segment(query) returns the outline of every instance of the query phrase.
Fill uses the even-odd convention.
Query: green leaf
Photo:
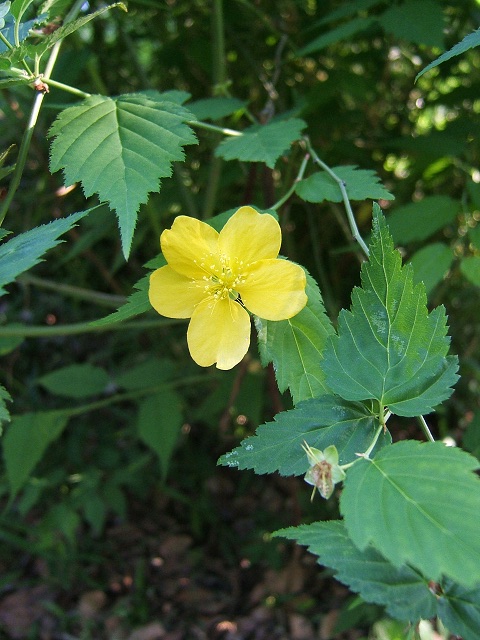
[[[21,20],[26,11],[27,11],[28,7],[34,3],[34,0],[14,0],[11,5],[10,12],[17,22],[21,22]]]
[[[391,6],[378,18],[380,23],[387,32],[392,34],[397,38],[417,44],[440,48],[444,46],[443,32],[444,28],[444,21],[442,7],[434,0],[423,0],[420,12],[419,9],[418,0],[408,0],[400,5]]]
[[[427,197],[418,202],[408,204],[397,208],[387,216],[387,222],[395,243],[408,243],[414,241],[422,241],[446,226],[454,222],[460,210],[460,203],[447,196],[436,196]]]
[[[121,374],[116,377],[115,381],[118,386],[130,390],[143,389],[147,386],[152,386],[160,384],[170,379],[174,370],[174,363],[168,359],[162,359],[152,356]]]
[[[183,423],[183,415],[180,398],[174,390],[167,389],[158,394],[147,398],[140,404],[137,424],[138,434],[140,438],[158,457],[161,463],[162,479],[166,479],[169,463]]]
[[[301,131],[307,126],[304,121],[296,118],[292,118],[287,120],[274,122],[264,125],[254,125],[248,128],[238,136],[230,137],[222,141],[215,151],[215,155],[226,160],[238,160],[252,162],[264,162],[269,168],[273,169],[278,158],[289,149],[290,145],[301,138]]]
[[[470,241],[477,250],[480,250],[480,225],[478,224],[473,228],[469,228],[468,232],[468,236]]]
[[[185,122],[194,117],[176,102],[155,100],[139,93],[112,98],[100,96],[92,96],[79,105],[64,110],[57,118],[50,129],[49,136],[53,137],[50,166],[52,172],[64,168],[65,185],[72,184],[81,180],[86,197],[96,193],[114,209],[118,217],[124,255],[128,258],[140,203],[146,202],[149,193],[160,189],[160,179],[172,174],[171,162],[184,160],[183,145],[196,143],[196,136]]]
[[[88,214],[91,209],[73,214],[65,218],[57,219],[45,225],[40,226],[19,235],[0,245],[0,296],[6,292],[3,287],[13,281],[19,275],[40,262],[43,253],[59,244],[58,238],[72,228],[76,222]]]
[[[309,29],[336,21],[340,19],[349,17],[356,14],[360,11],[366,11],[372,7],[379,4],[383,4],[383,0],[355,0],[352,2],[345,2],[340,6],[329,13],[323,18],[317,22],[314,23]]]
[[[118,2],[104,7],[90,14],[80,17],[61,26],[49,35],[43,38],[38,44],[30,45],[29,53],[32,58],[36,56],[41,57],[45,52],[53,47],[57,43],[73,33],[94,19],[106,12],[114,8],[119,8],[126,12],[128,10],[123,2]]]
[[[325,395],[319,398],[307,400],[298,404],[295,409],[275,415],[274,421],[261,426],[256,430],[256,434],[243,440],[239,447],[221,457],[218,464],[243,469],[253,469],[259,474],[278,472],[282,475],[300,475],[306,473],[309,467],[308,459],[302,446],[305,441],[310,446],[322,450],[331,445],[335,445],[338,451],[340,464],[345,464],[357,459],[356,453],[367,450],[379,422],[363,404],[349,402],[332,395]],[[380,440],[377,446],[383,446],[391,441],[388,431]]]
[[[198,120],[204,120],[209,119],[214,121],[219,120],[236,112],[245,108],[248,102],[235,98],[217,97],[212,98],[209,98],[198,100],[188,104],[188,109],[195,115]]]
[[[355,166],[339,166],[331,169],[345,184],[347,193],[350,200],[363,200],[368,198],[375,199],[393,200],[394,196],[380,183],[380,179],[374,171],[370,170],[359,169]],[[318,172],[299,182],[295,190],[298,196],[308,202],[321,202],[325,200],[332,202],[341,202],[343,198],[339,185],[328,173]]]
[[[452,57],[460,55],[464,53],[468,50],[479,45],[480,43],[480,27],[478,29],[464,37],[462,41],[453,46],[451,49],[444,53],[428,65],[416,75],[415,81],[424,74],[431,69],[452,58]]]
[[[352,20],[328,31],[328,32],[319,36],[297,51],[297,56],[301,57],[309,55],[338,42],[351,39],[356,34],[365,31],[375,24],[376,18],[353,18]]]
[[[451,395],[453,386],[457,379],[458,358],[452,356],[446,357],[449,345],[444,307],[438,307],[428,314],[425,289],[422,283],[413,284],[413,271],[411,265],[401,266],[401,256],[394,248],[385,220],[378,206],[374,205],[373,232],[369,260],[362,265],[361,273],[362,287],[353,289],[351,311],[343,310],[339,314],[338,335],[329,337],[323,356],[322,366],[326,374],[326,381],[332,391],[349,400],[376,399],[381,407],[387,406],[394,413],[405,416],[414,416],[431,412],[433,408]]]
[[[13,416],[3,442],[3,456],[5,463],[7,477],[10,488],[11,499],[13,498],[26,482],[49,445],[60,436],[68,421],[68,417],[64,413],[57,411],[28,413],[20,416]]]
[[[11,397],[7,390],[0,384],[0,429],[2,422],[10,422],[10,414],[7,408],[6,403],[8,401],[12,401]],[[0,433],[1,435],[1,430]]]
[[[397,567],[409,564],[420,571],[431,580],[437,581],[444,575],[469,588],[480,581],[480,479],[472,472],[480,467],[479,461],[465,452],[441,443],[422,443],[415,441],[403,441],[381,450],[373,459],[363,459],[348,470],[340,503],[347,530],[355,545],[362,550],[372,543],[384,557]]]
[[[37,382],[51,393],[59,396],[71,398],[85,398],[103,393],[110,380],[109,376],[104,369],[86,363],[84,364],[74,364],[58,369],[39,378]]]
[[[480,625],[480,585],[477,585],[473,588],[466,588],[463,586],[447,580],[441,594],[438,598],[438,615],[450,632],[462,637],[465,640],[478,640]]]
[[[258,334],[258,342],[262,365],[266,367],[269,362],[273,363],[278,386],[281,392],[289,388],[295,405],[302,400],[318,396],[328,392],[323,371],[319,365],[328,336],[334,333],[333,326],[326,315],[321,294],[315,281],[307,273],[307,282],[306,293],[308,297],[307,305],[292,319],[274,322],[255,317],[255,324]]]
[[[436,600],[428,585],[428,580],[408,566],[395,567],[370,545],[361,550],[356,547],[348,534],[342,521],[330,521],[298,526],[276,531],[273,535],[297,541],[301,545],[308,547],[309,551],[319,557],[319,563],[334,570],[336,578],[362,597],[366,601],[384,605],[388,614],[401,620],[415,622],[422,618],[428,619],[436,614]]]
[[[414,283],[423,282],[428,296],[437,284],[443,280],[451,265],[454,259],[454,255],[451,248],[442,243],[433,243],[422,248],[413,255],[410,260],[414,273]]]
[[[480,287],[480,256],[475,255],[463,258],[460,263],[460,269],[463,275],[473,284]]]

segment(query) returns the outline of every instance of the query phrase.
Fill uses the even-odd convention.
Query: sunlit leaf
[[[415,81],[421,76],[431,69],[450,59],[455,56],[463,54],[468,50],[479,45],[480,43],[480,27],[478,29],[464,37],[463,40],[452,47],[451,49],[444,53],[418,73],[415,79]]]
[[[438,307],[428,314],[425,288],[422,283],[413,284],[413,270],[410,264],[402,267],[400,253],[395,250],[384,218],[378,206],[374,204],[374,224],[369,260],[362,265],[361,273],[362,287],[353,289],[351,311],[342,310],[339,316],[338,333],[328,339],[321,365],[327,376],[326,381],[332,391],[349,400],[376,400],[382,408],[386,406],[394,413],[405,416],[414,416],[431,412],[434,407],[450,396],[457,378],[458,358],[447,355],[449,345],[444,307]]]
[[[403,441],[383,449],[372,459],[363,459],[348,470],[340,503],[348,533],[357,547],[363,550],[371,544],[396,567],[409,564],[431,580],[439,581],[443,574],[468,588],[480,582],[480,478],[473,473],[480,465],[476,458],[454,447],[448,447],[441,443]]]
[[[64,168],[65,183],[69,185],[81,180],[87,198],[97,192],[102,201],[106,201],[117,213],[121,235],[123,252],[128,258],[140,204],[146,202],[149,193],[160,189],[160,178],[170,176],[172,172],[171,162],[184,159],[183,145],[196,143],[196,136],[185,122],[194,117],[176,102],[155,100],[142,94],[128,94],[115,98],[92,96],[79,105],[68,108],[61,113],[51,127],[49,135],[54,138],[51,148],[51,172]]]

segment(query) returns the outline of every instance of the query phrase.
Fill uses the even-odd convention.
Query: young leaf
[[[437,66],[453,57],[461,54],[474,47],[480,45],[480,28],[475,31],[467,35],[461,42],[454,45],[451,49],[444,53],[418,73],[415,79],[415,83],[424,73]]]
[[[138,434],[141,440],[156,453],[161,463],[161,471],[163,479],[166,478],[169,462],[183,422],[183,415],[180,397],[173,389],[165,389],[162,393],[146,398],[140,405],[137,424]]]
[[[290,145],[301,137],[301,131],[307,126],[304,121],[296,118],[292,118],[287,120],[274,122],[264,125],[254,125],[246,129],[241,135],[228,138],[222,141],[215,151],[215,155],[226,160],[238,160],[252,162],[263,162],[272,169],[280,156],[289,149]]]
[[[48,136],[53,137],[50,166],[53,173],[63,167],[66,185],[81,180],[86,197],[96,193],[116,211],[118,217],[124,255],[128,258],[140,203],[146,202],[149,192],[158,191],[161,178],[172,175],[171,162],[185,159],[182,146],[196,142],[196,136],[185,122],[194,118],[185,108],[171,101],[155,100],[142,94],[131,94],[112,98],[100,96],[92,96],[79,105],[64,110],[52,125]]]
[[[384,605],[387,611],[392,617],[405,621],[417,622],[421,618],[430,618],[436,615],[436,598],[428,587],[428,579],[406,565],[396,568],[371,546],[361,550],[356,547],[348,534],[342,521],[330,521],[292,527],[276,531],[273,535],[297,541],[301,545],[306,546],[311,553],[319,556],[319,563],[334,570],[336,578],[356,592],[366,601]]]
[[[361,270],[362,288],[354,288],[351,311],[342,310],[339,316],[338,333],[328,339],[322,364],[328,385],[332,391],[349,400],[376,399],[382,407],[387,406],[394,413],[404,416],[414,416],[431,412],[433,408],[451,395],[457,377],[458,359],[453,356],[446,357],[450,340],[446,336],[446,318],[443,306],[427,313],[425,287],[421,282],[414,286],[412,265],[401,266],[401,256],[395,249],[379,206],[374,205],[374,224],[369,261],[364,263]]]
[[[308,459],[302,446],[305,441],[310,446],[322,450],[331,445],[335,445],[338,451],[340,464],[345,464],[357,458],[356,453],[367,450],[379,422],[363,404],[350,402],[332,395],[325,395],[319,398],[307,400],[298,404],[295,409],[278,414],[273,421],[261,426],[256,430],[256,434],[243,440],[239,447],[221,457],[218,464],[245,469],[254,469],[257,474],[271,473],[277,471],[282,475],[298,475],[305,474],[309,467]],[[383,446],[391,441],[388,432],[381,436],[378,446]]]
[[[40,256],[48,250],[54,247],[61,242],[58,238],[72,228],[76,222],[88,214],[91,210],[75,213],[65,218],[58,219],[21,234],[0,245],[0,296],[6,293],[3,287],[11,282],[20,274],[40,262]]]
[[[3,442],[3,454],[6,470],[7,479],[10,486],[10,493],[12,499],[22,487],[42,457],[49,444],[59,437],[68,422],[68,418],[62,412],[56,411],[28,413],[19,416],[13,416]]]
[[[74,364],[58,369],[39,378],[37,382],[51,393],[59,396],[71,398],[85,398],[103,393],[109,382],[110,378],[104,369],[92,365],[88,363],[82,364]]]
[[[315,281],[307,273],[307,282],[306,293],[309,299],[303,310],[291,319],[274,322],[255,318],[260,354],[263,366],[273,362],[278,388],[282,392],[289,388],[295,405],[302,400],[318,396],[328,392],[324,374],[319,364],[328,336],[334,333],[333,326],[326,315],[321,294]]]
[[[394,196],[380,183],[380,179],[374,171],[370,170],[359,169],[355,166],[339,166],[332,169],[335,174],[345,183],[347,194],[350,200],[378,199],[393,200]],[[327,173],[322,171],[313,174],[296,185],[296,194],[305,201],[318,203],[326,200],[332,202],[341,202],[343,198],[338,183]]]
[[[373,544],[384,557],[397,567],[409,564],[417,569],[430,580],[438,581],[444,575],[470,588],[480,581],[480,479],[472,472],[479,468],[479,461],[462,450],[439,443],[422,443],[415,441],[403,441],[381,450],[374,458],[362,460],[348,470],[341,498],[340,506],[347,530],[355,545],[362,550]]]

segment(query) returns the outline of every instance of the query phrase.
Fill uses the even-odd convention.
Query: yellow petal
[[[206,294],[201,284],[174,271],[171,267],[167,265],[156,270],[150,275],[149,298],[152,307],[160,314],[172,318],[187,318],[191,317],[194,309],[201,300],[205,298]]]
[[[251,325],[249,315],[241,305],[227,298],[215,300],[211,297],[199,303],[195,309],[188,328],[187,339],[190,353],[194,361],[201,366],[206,367],[215,363],[218,369],[229,370],[241,361],[249,348]]]
[[[304,270],[299,266],[287,260],[278,259],[276,260],[264,260],[256,263],[248,270],[245,283],[237,288],[245,307],[252,313],[264,319],[277,321],[290,318],[297,314],[305,305],[308,299],[305,292],[306,278]]]
[[[205,268],[201,266],[202,261],[213,254],[216,266],[218,259],[218,232],[209,225],[189,216],[178,216],[174,221],[172,227],[163,232],[160,239],[162,251],[170,267],[182,275],[195,279],[201,279],[206,273]]]
[[[281,244],[281,229],[275,218],[268,214],[260,214],[251,207],[245,206],[239,209],[227,222],[220,232],[218,245],[221,253],[225,254],[231,258],[241,261],[245,264],[252,263],[259,260],[276,258],[279,252]]]

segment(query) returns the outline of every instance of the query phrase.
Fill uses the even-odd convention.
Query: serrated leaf
[[[166,389],[162,393],[149,397],[142,401],[139,409],[137,427],[139,437],[158,457],[161,463],[161,472],[164,480],[167,475],[169,462],[179,435],[183,420],[180,397],[173,389]]]
[[[387,217],[387,221],[390,231],[396,243],[406,243],[425,240],[434,233],[454,222],[460,210],[460,202],[447,196],[436,195],[427,197],[420,201],[395,208]]]
[[[217,97],[213,97],[194,101],[188,105],[188,109],[195,115],[198,120],[204,120],[209,119],[214,121],[219,120],[246,107],[247,102],[235,98]]]
[[[480,27],[478,29],[464,37],[462,41],[453,46],[451,49],[444,53],[428,65],[416,75],[415,81],[424,74],[431,69],[450,59],[455,56],[460,55],[472,48],[480,45]]]
[[[380,183],[380,179],[375,171],[360,169],[356,166],[339,166],[331,169],[345,183],[347,194],[350,200],[363,200],[368,198],[375,199],[393,200],[394,196]],[[299,182],[295,190],[298,196],[306,201],[318,203],[324,201],[341,202],[343,198],[339,185],[327,172],[318,172]]]
[[[414,43],[434,47],[443,47],[444,43],[443,33],[444,27],[444,21],[442,7],[434,0],[422,0],[421,12],[417,0],[408,0],[402,4],[388,7],[384,13],[378,17],[379,22],[386,31],[396,37]]]
[[[29,36],[30,29],[34,28],[38,22],[43,18],[40,15],[39,17],[20,24],[18,34],[20,45],[10,50],[4,42],[0,42],[0,55],[5,59],[9,60],[12,65],[21,62],[27,54],[28,49],[26,44],[22,42]],[[14,42],[14,25],[10,17],[10,19],[6,25],[2,30],[2,34],[12,45]]]
[[[427,295],[434,289],[437,284],[443,280],[449,269],[454,259],[454,255],[451,248],[442,243],[432,243],[416,252],[410,259],[414,272],[414,283],[423,282]]]
[[[316,52],[326,47],[341,41],[348,40],[353,36],[370,28],[376,22],[376,18],[354,18],[349,21],[335,28],[331,29],[326,33],[319,36],[303,47],[297,52],[297,56],[302,57]]]
[[[408,566],[395,567],[370,545],[361,550],[356,547],[348,534],[342,521],[330,521],[298,526],[277,531],[272,535],[280,536],[296,541],[301,545],[308,547],[309,551],[319,557],[319,563],[334,570],[336,578],[362,597],[366,601],[384,605],[387,611],[392,617],[405,621],[417,622],[421,618],[428,619],[436,614],[436,600],[429,588],[427,579]]]
[[[85,398],[103,393],[109,382],[110,378],[104,369],[87,363],[83,364],[74,364],[58,369],[39,378],[37,382],[51,393],[59,396],[71,398]]]
[[[453,356],[446,357],[449,345],[444,307],[438,307],[428,314],[425,289],[422,283],[413,284],[413,271],[411,265],[402,266],[400,253],[395,250],[384,218],[378,206],[374,204],[374,225],[369,260],[362,265],[361,273],[362,287],[353,289],[351,311],[342,310],[339,316],[338,333],[328,339],[322,364],[327,383],[333,392],[349,400],[376,399],[381,407],[387,406],[395,414],[405,416],[414,416],[431,412],[434,407],[450,396],[457,378],[458,359]]]
[[[160,189],[160,179],[172,174],[171,162],[184,159],[183,145],[196,143],[196,136],[185,122],[192,119],[192,115],[181,106],[172,101],[158,101],[141,94],[127,94],[116,98],[93,96],[79,105],[68,108],[59,115],[50,130],[49,136],[53,138],[50,165],[52,172],[64,168],[65,184],[71,184],[81,180],[86,197],[96,193],[116,211],[118,217],[124,255],[128,257],[140,204],[146,202],[149,193]]]
[[[75,226],[76,222],[88,214],[92,209],[81,212],[75,213],[65,218],[58,219],[21,234],[0,245],[0,296],[6,292],[3,287],[13,281],[19,275],[40,262],[42,254],[60,243],[59,237]]]
[[[260,355],[263,366],[267,366],[269,362],[273,363],[278,386],[281,392],[289,388],[295,405],[302,400],[315,397],[328,392],[323,371],[319,365],[328,336],[334,333],[333,326],[326,315],[321,294],[314,280],[307,273],[307,282],[306,293],[308,297],[307,305],[297,315],[290,319],[276,322],[255,318]]]
[[[95,18],[112,9],[117,8],[127,11],[126,5],[122,2],[119,2],[103,7],[92,13],[68,22],[61,26],[48,36],[42,38],[40,42],[34,45],[28,45],[32,48],[29,52],[32,58],[36,56],[40,57],[57,43],[73,33]]]
[[[60,411],[52,411],[48,412],[28,413],[20,416],[13,416],[3,441],[3,454],[8,482],[10,487],[11,499],[15,496],[27,480],[49,445],[60,436],[68,421],[68,417]]]
[[[460,269],[463,275],[473,284],[480,287],[480,256],[475,255],[463,258],[460,263]]]
[[[480,625],[480,584],[470,589],[462,586],[454,582],[447,580],[438,599],[438,615],[450,632],[462,637],[465,640],[478,640]]]
[[[254,125],[243,131],[241,135],[228,138],[222,141],[215,151],[215,155],[226,160],[236,160],[252,162],[263,162],[272,169],[280,156],[287,151],[292,143],[301,138],[301,131],[307,126],[305,121],[295,118],[282,121],[274,122],[264,125]]]
[[[429,579],[437,581],[444,575],[467,587],[480,583],[480,479],[472,472],[479,468],[479,462],[472,456],[454,447],[447,447],[442,443],[422,443],[415,441],[403,441],[381,450],[374,458],[361,460],[348,470],[341,498],[340,506],[347,530],[355,545],[362,550],[372,543],[385,558],[398,568],[406,563],[416,568]]]
[[[378,421],[363,404],[350,402],[332,395],[325,395],[319,398],[307,400],[298,404],[295,409],[275,415],[274,421],[261,426],[257,429],[255,435],[243,440],[239,447],[221,457],[218,464],[243,469],[253,469],[259,474],[278,472],[282,475],[302,475],[309,469],[309,462],[302,445],[305,442],[311,447],[323,450],[330,445],[335,445],[338,451],[340,464],[345,464],[357,458],[356,454],[367,449],[373,438]],[[391,441],[388,432],[379,439],[377,446],[383,446]]]

